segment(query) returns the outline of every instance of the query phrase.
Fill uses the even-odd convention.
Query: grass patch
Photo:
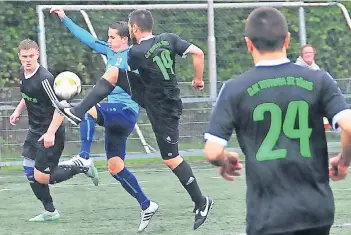
[[[162,159],[159,157],[152,157],[154,158],[149,158],[131,159],[127,159],[124,163],[128,166],[135,165],[150,164],[157,163],[161,163],[162,165]],[[190,156],[186,157],[182,157],[187,161],[190,162],[198,162],[205,161],[205,157],[203,156]],[[23,170],[22,166],[3,166],[2,168],[1,166],[1,171],[16,171]],[[95,165],[98,169],[106,169],[107,167],[107,160],[100,160],[98,161],[94,161]],[[244,159],[244,155],[240,155],[240,159]]]

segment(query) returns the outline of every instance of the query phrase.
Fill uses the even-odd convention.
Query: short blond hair
[[[34,49],[39,50],[39,48],[38,44],[34,41],[30,39],[26,39],[22,41],[21,41],[18,47],[18,52],[22,51],[20,50],[25,50]]]

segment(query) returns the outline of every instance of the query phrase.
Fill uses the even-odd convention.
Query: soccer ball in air
[[[65,71],[56,76],[55,80],[54,81],[54,89],[55,93],[59,99],[68,100],[70,100],[76,96],[81,92],[81,81],[79,77],[74,73],[69,71]]]

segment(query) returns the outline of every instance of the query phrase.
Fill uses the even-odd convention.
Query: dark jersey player
[[[57,106],[71,122],[78,123],[81,119],[86,111],[106,96],[117,85],[131,94],[132,99],[145,108],[155,134],[161,154],[165,164],[169,167],[178,178],[191,197],[195,204],[195,218],[194,229],[196,229],[204,223],[211,208],[213,203],[211,198],[203,196],[199,188],[196,180],[191,168],[185,160],[180,156],[178,151],[179,129],[179,119],[182,112],[182,104],[175,71],[175,56],[178,55],[185,57],[188,53],[192,55],[195,75],[193,81],[193,85],[202,91],[204,85],[203,81],[204,57],[202,50],[186,41],[174,34],[168,33],[157,35],[152,35],[153,23],[153,19],[151,13],[146,10],[135,10],[129,16],[129,28],[130,34],[134,42],[133,46],[130,50],[128,63],[132,70],[138,69],[140,77],[134,73],[121,70],[115,67],[109,69],[80,104],[72,108],[65,108],[61,105],[57,104]]]
[[[205,152],[208,160],[219,167],[223,176],[230,179],[230,175],[237,174],[236,170],[238,166],[236,154],[228,154],[223,150],[235,129],[240,146],[246,157],[247,207],[247,235],[289,235],[327,235],[334,220],[334,203],[333,196],[329,183],[329,177],[335,180],[344,179],[350,162],[351,138],[351,113],[345,100],[335,81],[328,73],[298,66],[288,60],[286,52],[290,41],[286,19],[279,11],[273,8],[258,8],[249,15],[246,25],[246,44],[253,57],[255,67],[234,79],[225,82],[220,92],[208,131],[205,135],[206,140]],[[328,172],[328,156],[326,139],[323,123],[324,115],[333,123],[333,127],[342,129],[343,152],[331,160],[331,167]]]
[[[53,75],[43,67],[38,64],[39,51],[37,43],[31,40],[27,39],[19,43],[18,53],[22,66],[20,70],[20,88],[22,99],[12,115],[10,117],[10,124],[15,125],[24,109],[27,108],[29,124],[29,129],[23,147],[22,156],[24,157],[23,166],[25,174],[35,195],[43,204],[45,211],[29,220],[30,221],[47,221],[59,219],[60,215],[54,207],[48,184],[58,183],[66,180],[79,173],[87,173],[91,165],[91,160],[86,160],[82,163],[82,167],[58,167],[58,162],[64,148],[65,132],[64,127],[60,125],[64,117],[54,110],[52,102],[56,97],[52,89],[54,80]],[[53,129],[58,132],[52,132]]]

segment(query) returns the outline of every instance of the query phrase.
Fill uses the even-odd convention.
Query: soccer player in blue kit
[[[131,195],[138,200],[141,208],[141,219],[139,229],[141,233],[148,225],[152,217],[158,209],[158,205],[147,198],[140,187],[136,178],[124,165],[124,160],[126,153],[126,144],[128,136],[131,134],[138,119],[139,105],[131,99],[130,95],[117,85],[114,90],[107,97],[107,103],[99,103],[88,111],[80,125],[81,150],[78,155],[67,161],[59,163],[62,165],[80,165],[81,158],[88,159],[94,135],[95,123],[97,123],[101,126],[105,127],[105,149],[108,160],[108,168],[111,175],[120,182],[124,189]],[[63,8],[52,8],[49,13],[56,13],[62,21],[72,33],[76,37],[83,43],[98,53],[103,54],[107,56],[107,61],[106,70],[112,66],[116,66],[122,69],[128,69],[127,59],[129,48],[128,42],[129,40],[129,32],[127,22],[119,22],[110,26],[108,30],[108,43],[97,39],[88,32],[77,25],[69,18],[65,14]],[[95,173],[92,178],[95,185],[98,185],[97,171],[95,167]]]

